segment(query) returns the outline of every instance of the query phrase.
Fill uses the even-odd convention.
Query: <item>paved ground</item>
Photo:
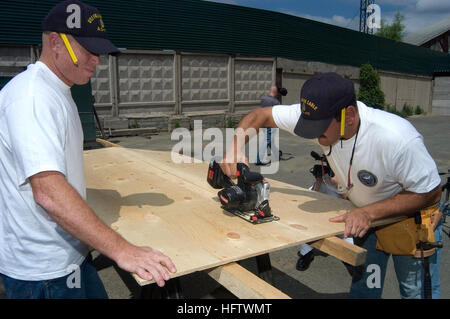
[[[294,268],[297,260],[297,248],[290,248],[270,254],[273,270],[273,285],[294,298],[347,298],[351,278],[343,264],[333,257],[317,256],[308,270],[301,273]],[[294,158],[280,162],[280,170],[274,175],[266,175],[266,177],[279,180],[303,187],[308,187],[313,183],[313,178],[309,171],[313,164],[313,159],[309,155],[312,150],[320,151],[319,147],[313,142],[280,132],[280,147],[284,154],[291,153]],[[426,146],[437,164],[440,171],[445,171],[450,168],[450,117],[423,116],[409,118],[414,126],[423,134]],[[104,283],[110,298],[132,298],[138,296],[140,290],[132,278],[127,274],[110,265],[109,261],[99,257],[97,261],[99,266],[105,267],[99,273]],[[180,283],[186,298],[213,298],[234,297],[225,291],[212,279],[203,273],[199,272],[181,278]],[[162,133],[151,138],[139,137],[117,138],[111,140],[126,147],[144,149],[169,151],[176,142],[170,140],[170,134]],[[449,253],[450,241],[448,236],[444,234],[444,244],[441,273],[442,298],[450,298],[450,257]],[[383,298],[396,298],[400,297],[393,267],[390,259],[386,277]],[[255,272],[256,266],[254,259],[243,261],[242,265]],[[449,233],[450,218],[444,226],[444,232]],[[3,288],[0,283],[0,298],[4,297]],[[251,169],[258,170],[257,165]],[[204,141],[205,146],[210,141]]]

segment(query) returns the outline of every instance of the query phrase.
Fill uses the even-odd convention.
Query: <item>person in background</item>
[[[275,106],[280,104],[278,97],[287,95],[287,90],[284,88],[278,88],[274,85],[272,85],[267,95],[261,96],[261,107]],[[260,160],[264,158],[267,151],[271,146],[271,127],[265,127],[266,131],[266,137],[265,139],[266,143],[260,143],[261,146],[258,151],[256,165],[265,165],[270,164],[270,162],[264,163]]]

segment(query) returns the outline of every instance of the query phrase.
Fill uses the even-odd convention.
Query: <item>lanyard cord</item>
[[[351,183],[350,177],[350,173],[352,166],[355,149],[358,136],[361,122],[359,122],[358,125],[357,133],[356,134],[355,139],[352,150],[349,166],[348,173],[348,183],[347,187],[348,191],[353,185]]]

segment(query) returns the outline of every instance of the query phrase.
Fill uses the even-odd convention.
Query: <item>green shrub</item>
[[[235,128],[236,123],[230,118],[232,117],[228,118],[227,124],[226,127],[229,128]]]
[[[395,107],[390,105],[389,103],[388,105],[386,105],[385,109],[386,111],[397,115],[401,117],[405,117],[403,113],[402,115],[402,112],[397,111]]]
[[[135,129],[140,127],[138,123],[136,122],[138,121],[134,121],[129,123],[129,128],[131,129]]]
[[[402,111],[402,115],[403,113],[404,117],[412,116],[414,113],[413,107],[406,103],[403,106]]]
[[[358,100],[362,101],[367,105],[374,108],[383,109],[385,101],[385,96],[383,92],[380,87],[380,79],[379,75],[375,69],[369,64],[363,64],[360,69],[360,90]]]
[[[417,105],[414,112],[416,114],[414,115],[419,115],[424,113],[424,112],[419,105]]]

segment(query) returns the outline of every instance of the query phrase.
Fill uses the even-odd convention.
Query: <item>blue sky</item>
[[[359,29],[359,12],[360,0],[210,0],[212,1],[280,12],[311,19],[357,30]],[[450,0],[375,0],[375,3],[379,5],[381,9],[381,18],[390,23],[397,12],[400,12],[405,18],[406,34],[411,33],[450,17]]]

